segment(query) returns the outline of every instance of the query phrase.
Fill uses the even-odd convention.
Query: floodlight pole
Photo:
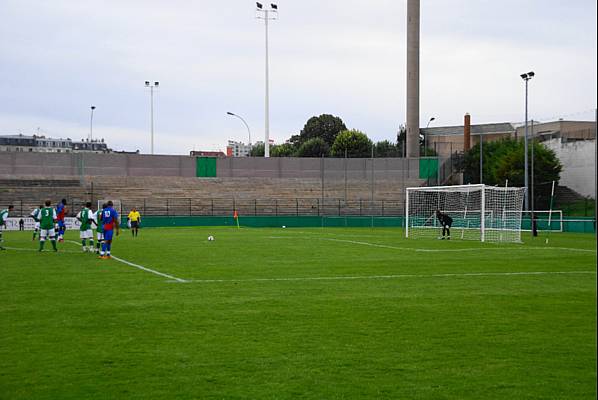
[[[92,141],[93,139],[93,117],[94,111],[96,107],[92,105],[90,108],[91,112],[90,119],[90,128],[89,141]]]
[[[277,19],[278,11],[278,5],[271,3],[269,8],[264,8],[262,4],[256,1],[257,6],[256,11],[258,14],[257,19],[263,19],[265,23],[265,130],[264,153],[264,157],[267,158],[270,156],[269,141],[269,57],[268,34],[268,30],[269,20],[273,20]]]
[[[524,175],[525,197],[525,211],[528,212],[530,204],[529,201],[529,193],[528,170],[528,81],[535,75],[534,71],[519,75],[525,82],[525,120],[524,143]]]
[[[145,81],[145,86],[150,88],[150,120],[151,142],[151,153],[153,156],[154,152],[154,104],[153,97],[154,88],[156,88],[160,85],[158,81],[156,81],[152,84],[150,84],[150,81]]]
[[[531,123],[531,169],[530,173],[531,177],[530,182],[530,189],[531,194],[530,203],[530,208],[533,219],[534,209],[534,146],[535,142],[534,131],[534,121],[532,118]]]

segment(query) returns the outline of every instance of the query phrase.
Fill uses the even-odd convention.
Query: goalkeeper
[[[452,225],[453,221],[451,217],[447,214],[443,213],[439,210],[437,208],[436,212],[436,216],[438,220],[442,226],[442,237],[439,239],[445,239],[445,234],[447,240],[450,240],[450,228]]]

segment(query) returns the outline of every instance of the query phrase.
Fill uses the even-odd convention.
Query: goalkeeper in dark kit
[[[450,238],[450,228],[453,222],[452,218],[447,214],[443,213],[439,210],[436,210],[436,216],[438,220],[442,226],[442,237],[439,237],[439,239],[445,239],[445,235],[447,240],[451,239]]]

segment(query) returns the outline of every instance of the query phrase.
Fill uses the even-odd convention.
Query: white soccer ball
[[[214,237],[210,235],[209,237],[208,235],[208,241],[214,241]]]
[[[283,225],[282,228],[286,228],[287,227]]]

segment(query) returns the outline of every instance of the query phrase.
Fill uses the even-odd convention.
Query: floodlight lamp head
[[[227,112],[227,114],[232,116],[235,115],[235,114],[231,112]]]
[[[277,10],[278,8],[277,4],[271,3],[270,5],[273,10]]]
[[[435,119],[435,117],[431,117],[430,120],[430,121],[434,121]]]
[[[257,2],[256,1],[256,6],[258,9],[262,9],[263,7],[263,5],[261,3]]]
[[[528,79],[528,75],[524,73],[525,74],[522,74],[520,75],[522,79],[526,80]]]
[[[154,86],[159,86],[159,82],[157,81],[155,81],[154,84]]]
[[[531,71],[527,73],[528,77],[531,78],[535,76],[535,73],[532,71]]]
[[[95,110],[96,106],[91,105],[93,106],[89,107],[92,109],[90,110]]]
[[[145,81],[145,86],[149,86],[150,84],[150,82],[149,81]]]

